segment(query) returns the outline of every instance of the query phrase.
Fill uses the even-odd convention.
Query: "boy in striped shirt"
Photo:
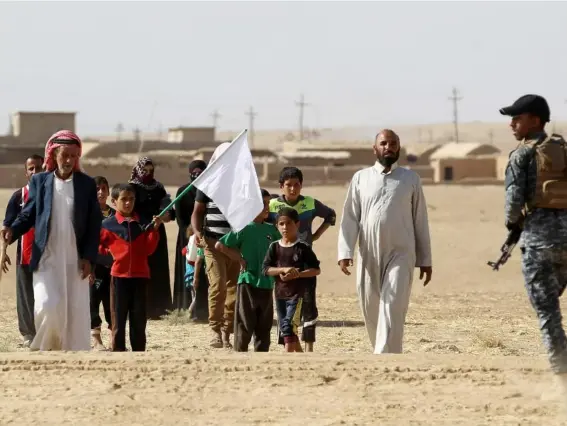
[[[213,348],[232,348],[230,337],[234,329],[235,304],[236,300],[236,286],[240,270],[240,264],[214,247],[216,243],[232,230],[230,225],[214,201],[201,191],[197,190],[193,214],[191,221],[197,244],[204,248],[207,276],[209,284],[208,294],[209,304],[209,323],[212,333],[210,345]]]

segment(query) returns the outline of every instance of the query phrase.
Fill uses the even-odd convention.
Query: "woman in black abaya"
[[[184,277],[186,270],[186,259],[181,250],[188,245],[187,229],[190,225],[195,202],[196,188],[192,188],[182,197],[175,204],[175,216],[179,229],[176,248],[173,304],[174,308],[180,310],[186,310],[192,302],[190,289],[186,288]],[[200,320],[207,320],[208,316],[207,301],[207,287],[203,272],[201,275],[201,285],[197,288],[196,303],[193,318]],[[176,197],[190,185],[205,169],[207,165],[203,160],[194,160],[189,165],[189,182],[178,189]]]
[[[171,291],[166,228],[162,224],[159,228],[160,237],[157,250],[148,258],[151,276],[148,287],[147,310],[147,319],[158,320],[172,309],[172,298]],[[154,216],[158,214],[172,202],[163,185],[154,179],[154,164],[148,156],[139,159],[132,171],[131,177],[129,181],[136,189],[136,197],[134,210],[145,222],[150,222]],[[163,222],[166,223],[175,218],[175,212],[172,208],[162,216]]]

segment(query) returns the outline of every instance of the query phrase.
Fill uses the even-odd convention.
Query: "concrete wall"
[[[434,170],[434,182],[445,182],[444,176],[446,168],[452,168],[453,181],[457,182],[465,180],[492,179],[497,180],[496,165],[496,160],[495,156],[490,158],[486,158],[448,159],[441,159],[432,161],[431,165]]]
[[[2,135],[4,136],[0,136],[0,146],[16,146],[18,142],[17,138],[13,136],[9,135]]]
[[[117,158],[121,154],[136,154],[140,147],[140,142],[133,140],[120,140],[122,141],[108,142],[102,142],[96,147],[89,151],[88,156],[90,158]],[[214,147],[218,146],[218,142],[187,142],[176,144],[163,141],[157,141],[144,141],[143,152],[153,151],[158,150],[185,150],[189,151],[198,149],[204,147]]]
[[[412,165],[408,167],[410,169],[414,171],[419,175],[422,180],[429,180],[434,181],[434,168],[432,167],[428,164],[429,165]]]
[[[215,127],[196,127],[194,128],[175,128],[169,129],[168,134],[168,142],[173,143],[188,143],[193,144],[202,142],[207,143],[211,143],[215,141]]]
[[[330,184],[341,185],[348,184],[354,174],[364,167],[355,166],[351,167],[301,167],[307,186],[326,185]],[[99,165],[85,165],[86,172],[92,176],[101,175],[106,177],[111,185],[121,182],[125,182],[129,179],[132,167],[128,165]],[[10,165],[0,165],[0,188],[15,189],[25,185],[26,180],[22,163]],[[177,187],[187,182],[188,174],[186,167],[170,167],[166,165],[159,165],[156,169],[156,176],[164,185]],[[280,170],[284,166],[266,163],[256,163],[256,169],[261,185],[277,185]],[[443,182],[443,184],[468,185],[502,185],[494,178],[480,178],[464,178],[459,181]],[[426,168],[414,168],[422,178],[422,184],[427,185],[436,183]]]
[[[75,131],[75,113],[22,112],[13,115],[13,136],[17,137],[19,145],[34,145],[45,144],[51,135],[61,129]]]
[[[36,154],[43,156],[44,154],[44,146],[14,146],[0,146],[0,164],[15,164],[22,168],[26,159],[32,155]]]
[[[509,158],[507,157],[509,156],[500,156],[496,158],[497,178],[500,182],[505,180],[505,173]]]

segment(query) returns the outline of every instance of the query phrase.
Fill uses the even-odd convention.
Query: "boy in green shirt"
[[[254,352],[269,352],[271,330],[274,316],[273,301],[274,278],[263,275],[262,271],[264,259],[271,243],[282,238],[279,232],[273,225],[263,222],[268,218],[269,210],[270,194],[267,190],[262,190],[264,209],[252,222],[239,232],[230,232],[221,238],[216,244],[215,248],[230,257],[240,262],[241,270],[238,280],[235,313],[234,350],[246,353],[253,334],[254,336]]]

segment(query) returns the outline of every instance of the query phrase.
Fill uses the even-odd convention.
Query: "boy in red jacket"
[[[154,227],[144,232],[145,224],[140,222],[140,218],[133,211],[135,200],[135,188],[129,184],[117,184],[112,188],[111,197],[116,213],[102,222],[99,254],[111,254],[114,260],[111,270],[112,279],[111,284],[112,351],[126,351],[125,334],[126,322],[129,317],[130,340],[132,351],[145,351],[146,345],[146,295],[150,274],[148,258],[157,248],[159,237],[157,229],[162,222],[158,217],[154,217]]]

